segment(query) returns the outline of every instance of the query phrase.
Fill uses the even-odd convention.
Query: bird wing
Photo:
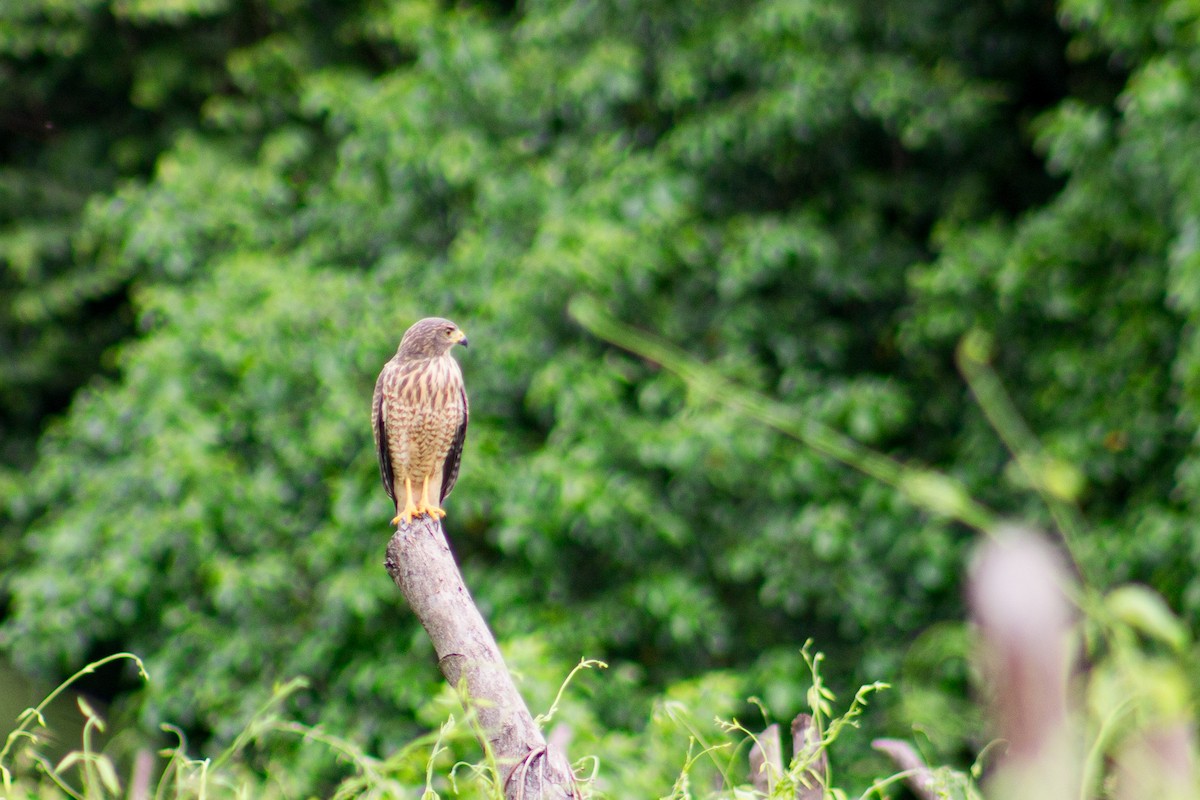
[[[447,497],[452,489],[458,477],[462,454],[468,423],[469,413],[467,397],[464,388],[460,385],[459,390],[462,406],[461,418],[443,464],[443,471],[439,503]]]
[[[396,503],[391,455],[389,450],[384,411],[384,385],[389,373],[394,367],[393,363],[389,362],[380,373],[375,386],[372,405],[372,426],[378,459],[381,477],[387,495]]]

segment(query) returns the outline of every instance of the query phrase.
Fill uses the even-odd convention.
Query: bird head
[[[451,321],[443,318],[432,317],[420,320],[411,326],[404,335],[398,349],[398,355],[403,359],[416,359],[437,357],[445,354],[456,344],[468,345],[467,337],[457,325]]]

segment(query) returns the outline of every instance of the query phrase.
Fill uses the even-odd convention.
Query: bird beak
[[[464,347],[468,347],[468,340],[466,335],[460,330],[456,330],[451,337],[454,342],[462,344]]]

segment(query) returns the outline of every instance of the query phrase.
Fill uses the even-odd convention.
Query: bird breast
[[[457,362],[448,355],[404,363],[394,376],[394,384],[386,397],[385,421],[395,477],[401,488],[404,478],[410,478],[417,484],[427,476],[431,476],[436,489],[440,483],[440,469],[450,449],[464,413],[462,374]]]

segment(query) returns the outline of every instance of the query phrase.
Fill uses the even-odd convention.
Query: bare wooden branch
[[[900,771],[908,773],[906,781],[915,796],[923,800],[938,800],[939,796],[933,772],[926,764],[924,760],[908,742],[897,739],[880,738],[872,741],[872,747],[890,757]]]
[[[988,782],[989,796],[1017,800],[1054,800],[1079,796],[1080,737],[1068,712],[1068,679],[1075,654],[1071,629],[1073,612],[1067,598],[1071,579],[1061,556],[1049,543],[1028,530],[1002,527],[981,550],[971,571],[967,597],[982,637],[985,673],[991,709],[999,737],[1007,743],[1007,751]]]
[[[131,800],[148,800],[151,796],[150,787],[154,765],[154,756],[148,749],[138,749],[134,761],[133,772],[130,779],[127,797]]]
[[[564,800],[581,796],[565,755],[549,748],[513,681],[492,634],[473,601],[450,550],[441,523],[423,515],[398,529],[389,542],[385,567],[432,640],[440,668],[447,681],[459,691],[465,705],[476,716],[486,741],[481,743],[493,753],[497,761],[507,800]]]
[[[779,726],[773,723],[759,734],[749,753],[750,777],[754,788],[765,795],[769,795],[783,772],[782,753]]]
[[[793,748],[793,760],[810,758],[814,752],[817,756],[808,767],[798,777],[796,792],[796,800],[822,800],[828,772],[828,759],[826,751],[818,749],[820,745],[819,732],[814,724],[813,716],[801,712],[794,719],[791,726]]]

